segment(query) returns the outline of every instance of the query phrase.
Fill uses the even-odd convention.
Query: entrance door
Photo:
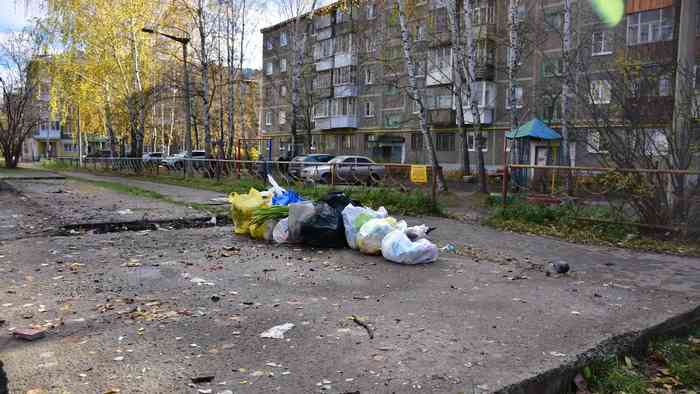
[[[545,166],[547,165],[548,147],[536,147],[535,161],[535,165],[540,166]]]

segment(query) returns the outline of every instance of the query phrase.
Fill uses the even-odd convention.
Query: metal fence
[[[84,169],[102,173],[111,173],[123,175],[160,176],[203,178],[234,182],[242,180],[266,182],[270,174],[281,186],[306,188],[321,187],[325,189],[347,189],[368,188],[376,190],[391,188],[407,192],[412,191],[423,193],[436,199],[434,176],[430,166],[415,166],[404,164],[383,163],[333,162],[326,163],[308,162],[253,160],[225,160],[181,158],[169,158],[162,160],[153,160],[134,158],[84,158],[82,161],[76,158],[58,158],[54,160],[66,168]],[[425,172],[422,181],[418,182],[415,175],[412,180],[411,172],[418,167]]]
[[[581,206],[594,206],[607,207],[616,220],[608,220],[597,218],[580,218],[591,222],[627,224],[654,232],[675,232],[693,236],[700,235],[700,172],[657,169],[631,169],[588,167],[509,165],[509,186],[507,190],[524,197],[529,203],[550,205],[554,204],[571,203]]]

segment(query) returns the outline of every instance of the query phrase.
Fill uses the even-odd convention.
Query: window
[[[366,11],[367,19],[374,19],[376,16],[376,5],[373,3],[367,4]]]
[[[587,149],[589,153],[608,153],[606,139],[600,135],[600,133],[596,131],[589,131],[587,141]]]
[[[610,82],[606,80],[596,80],[591,82],[591,102],[594,104],[609,104],[611,100],[611,89]]]
[[[414,151],[421,151],[423,148],[423,138],[422,134],[418,133],[414,133],[412,134],[411,135],[411,150]]]
[[[339,24],[350,20],[350,15],[339,8],[340,9],[336,9],[336,21],[335,19],[336,24]]]
[[[281,59],[279,65],[279,71],[282,72],[282,73],[287,71],[287,60],[285,59]]]
[[[281,125],[286,124],[286,112],[284,111],[280,111],[278,117],[279,115],[278,122]]]
[[[314,106],[314,114],[315,118],[323,118],[328,117],[330,113],[331,99],[324,99]]]
[[[493,64],[495,59],[495,47],[491,41],[485,40],[479,40],[477,43],[477,49],[476,47],[477,55],[477,64]]]
[[[542,114],[542,119],[548,122],[561,120],[561,101],[556,97],[546,95],[542,100],[543,109]]]
[[[451,95],[442,95],[430,96],[426,97],[426,104],[428,109],[452,109],[452,100],[453,96]]]
[[[633,45],[672,40],[673,38],[674,22],[673,7],[640,12],[627,15],[627,42],[629,46]]]
[[[669,77],[665,76],[659,78],[658,93],[658,95],[664,97],[671,96],[672,88],[671,80]]]
[[[417,100],[411,100],[411,106],[412,112],[413,114],[417,114],[420,113],[420,106]]]
[[[482,0],[475,2],[478,4],[473,8],[472,15],[472,25],[495,24],[495,0]]]
[[[353,48],[352,47],[352,34],[344,34],[346,35],[337,36],[335,39],[335,49],[336,53],[351,53]]]
[[[286,97],[287,95],[287,87],[286,85],[282,85],[280,88],[280,96],[282,97]]]
[[[356,99],[353,97],[344,97],[342,98],[337,98],[332,100],[331,111],[331,116],[350,116],[356,114],[355,109],[355,105]]]
[[[272,39],[269,39],[265,40],[265,47],[268,51],[269,50],[273,49],[273,43]]]
[[[370,101],[366,101],[364,104],[364,117],[369,118],[374,117],[375,115],[374,106],[374,102]]]
[[[280,36],[280,46],[285,47],[288,45],[288,39],[287,32],[282,32]]]
[[[274,67],[272,62],[268,62],[266,63],[265,72],[267,76],[268,74],[268,76],[273,74]]]
[[[271,126],[272,124],[272,117],[273,115],[271,111],[266,111],[265,114],[265,123],[267,126]]]
[[[399,88],[395,86],[391,85],[386,87],[385,95],[390,96],[398,96],[400,93]]]
[[[558,76],[562,75],[563,67],[563,63],[562,58],[545,58],[542,65],[542,75],[545,77],[551,77]]]
[[[556,11],[545,11],[544,16],[544,30],[547,32],[558,32],[562,31],[563,23],[563,13],[558,10]]]
[[[445,70],[451,68],[451,48],[447,46],[442,46],[444,47],[431,48],[429,56],[430,66],[431,71]]]
[[[518,108],[522,108],[524,103],[523,96],[523,87],[519,86],[516,86],[514,90],[515,90],[515,107]],[[510,104],[510,100],[511,92],[509,88],[506,88],[506,109],[510,109],[511,108]]]
[[[321,72],[316,75],[313,81],[313,88],[316,89],[325,89],[331,87],[332,83],[331,74],[331,72]]]
[[[417,59],[415,64],[416,68],[416,75],[417,77],[426,75],[427,65],[427,60],[423,59]]]
[[[401,125],[401,115],[399,114],[390,114],[392,115],[387,115],[385,119],[385,126],[388,128],[399,128]]]
[[[521,52],[517,50],[517,55],[514,54],[515,52],[513,48],[508,48],[507,51],[507,67],[511,65],[513,61],[513,57],[515,56],[516,63],[516,67],[522,65],[522,59]]]
[[[366,42],[366,50],[368,53],[372,53],[376,51],[377,47],[376,43],[376,39],[373,37],[367,37]]]
[[[612,54],[612,47],[611,32],[605,31],[600,31],[598,32],[594,32],[592,36],[592,56],[595,56]]]
[[[272,87],[266,87],[265,90],[265,99],[269,101],[272,101],[274,97],[273,96],[273,91]]]
[[[472,152],[476,151],[476,146],[478,142],[477,138],[476,137],[476,133],[472,132],[468,132],[470,133],[467,133],[467,141],[468,151]],[[488,148],[486,143],[484,143],[482,148],[482,152],[487,152]],[[484,140],[486,139],[482,133],[482,137]]]
[[[349,84],[355,84],[355,66],[346,66],[334,69],[333,74],[333,82],[335,86]]]
[[[365,84],[368,85],[372,85],[374,82],[374,75],[371,69],[372,68],[367,67],[366,69],[365,67]]]
[[[453,134],[438,134],[435,136],[436,142],[436,150],[440,152],[453,152],[456,150],[455,135]]]
[[[320,41],[314,45],[314,59],[319,60],[333,55],[334,45],[334,40],[332,39],[328,39]]]

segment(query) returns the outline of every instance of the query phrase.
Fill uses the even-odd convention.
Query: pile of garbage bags
[[[247,234],[256,239],[262,239],[280,244],[285,243],[296,243],[325,248],[342,248],[349,247],[367,255],[382,255],[386,260],[401,264],[422,264],[431,263],[437,260],[439,253],[437,246],[426,238],[430,230],[426,225],[409,227],[405,221],[399,221],[391,216],[383,206],[377,210],[362,206],[341,192],[331,192],[316,202],[304,201],[296,192],[284,190],[269,176],[272,187],[268,190],[261,192],[254,189],[245,194],[232,193],[229,198],[231,205],[231,217],[234,223],[234,233],[241,235]],[[259,225],[251,223],[253,215],[257,209],[272,206],[288,206],[288,216],[277,220],[270,219]]]

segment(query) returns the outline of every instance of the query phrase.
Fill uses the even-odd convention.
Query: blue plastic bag
[[[277,206],[285,206],[296,203],[304,201],[304,199],[295,192],[290,190],[291,191],[286,191],[279,195],[273,196],[272,201],[272,205]]]

